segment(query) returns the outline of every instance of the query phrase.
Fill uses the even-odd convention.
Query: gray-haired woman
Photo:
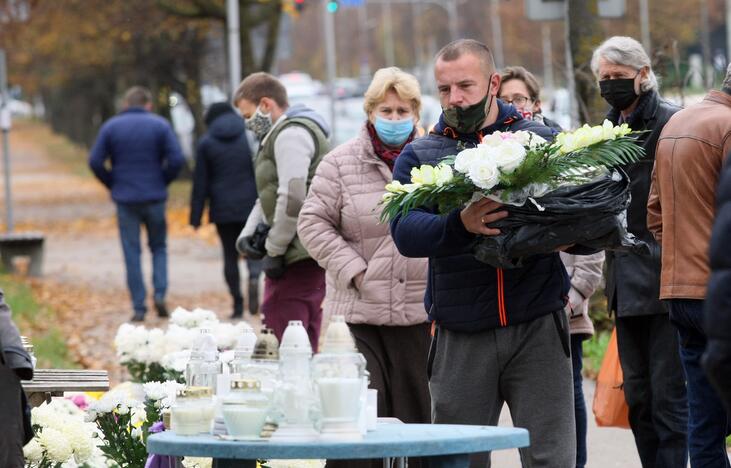
[[[679,108],[663,100],[658,93],[658,81],[652,70],[649,57],[638,41],[629,37],[616,36],[606,40],[594,51],[591,64],[603,97],[612,107],[606,118],[616,124],[626,122],[633,130],[647,130],[638,138],[638,144],[644,147],[647,156],[642,160],[624,167],[631,180],[631,203],[627,212],[628,230],[651,247],[651,256],[646,256],[623,252],[606,254],[607,268],[606,289],[609,310],[615,313],[619,355],[624,376],[624,390],[629,409],[629,419],[643,468],[656,467],[685,467],[687,462],[687,402],[684,376],[679,357],[677,335],[666,310],[659,300],[660,274],[660,248],[647,228],[647,204],[658,136],[669,119]]]

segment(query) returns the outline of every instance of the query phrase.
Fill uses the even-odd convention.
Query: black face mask
[[[599,82],[601,97],[615,109],[621,111],[626,109],[631,106],[638,96],[635,92],[634,87],[634,78],[621,79],[603,80]]]
[[[488,97],[492,98],[490,94],[491,81],[488,86],[487,94],[481,101],[466,108],[452,107],[443,110],[444,121],[448,126],[453,128],[462,134],[473,133],[479,130],[481,125],[486,119]]]

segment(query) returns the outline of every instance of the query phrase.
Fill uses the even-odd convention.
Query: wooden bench
[[[43,233],[35,232],[30,232],[18,233],[12,232],[0,234],[0,260],[4,269],[9,272],[17,272],[13,259],[16,257],[30,257],[30,262],[28,272],[29,275],[38,277],[42,276],[43,251],[44,237]]]
[[[45,401],[50,402],[52,396],[63,396],[64,392],[71,391],[109,391],[109,383],[108,372],[104,370],[50,369],[35,369],[33,381],[22,381],[22,385],[25,391],[31,406],[38,406]]]

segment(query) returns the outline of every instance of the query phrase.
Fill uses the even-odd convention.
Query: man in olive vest
[[[289,106],[286,90],[279,80],[270,74],[260,72],[249,75],[239,86],[234,95],[233,102],[245,119],[247,126],[259,140],[260,146],[254,163],[256,182],[259,198],[236,245],[244,255],[256,256],[257,250],[263,257],[263,269],[266,274],[264,296],[261,306],[264,324],[272,329],[280,340],[289,320],[301,320],[308,333],[313,349],[317,349],[322,313],[321,305],[325,294],[325,272],[310,256],[297,237],[296,229],[298,216],[317,166],[322,158],[329,150],[329,129],[323,118],[312,110],[302,105]],[[263,249],[254,245],[265,230],[269,227]]]

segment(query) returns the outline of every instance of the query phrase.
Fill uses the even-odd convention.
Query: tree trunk
[[[598,0],[568,0],[568,36],[571,55],[573,63],[573,72],[575,83],[575,98],[578,104],[578,113],[580,124],[587,123],[598,123],[603,119],[607,105],[599,95],[597,83],[590,66],[591,59],[594,48],[600,44],[604,36],[598,15]]]
[[[267,34],[265,50],[260,67],[261,70],[269,72],[271,69],[275,61],[281,21],[282,9],[283,5],[281,0],[277,0],[272,4],[267,25]]]

